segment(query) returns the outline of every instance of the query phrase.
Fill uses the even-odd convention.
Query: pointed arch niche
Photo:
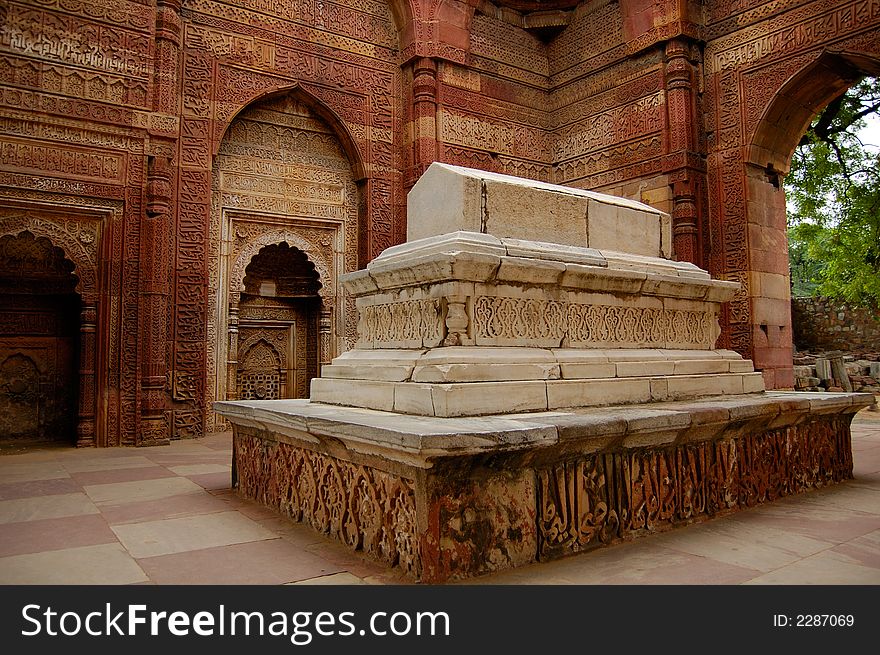
[[[214,400],[244,397],[295,397],[308,395],[308,380],[319,372],[319,368],[356,341],[356,315],[354,303],[344,295],[336,279],[344,272],[357,270],[360,235],[365,209],[358,183],[362,164],[349,135],[332,111],[296,87],[250,103],[230,124],[215,155],[212,182],[212,252],[209,271],[211,290],[209,364],[209,398]],[[242,378],[239,372],[248,368],[277,369],[277,383],[273,373],[262,379]],[[288,341],[280,345],[273,342],[286,331]],[[274,320],[272,339],[264,334]],[[216,419],[208,428],[223,427]]]

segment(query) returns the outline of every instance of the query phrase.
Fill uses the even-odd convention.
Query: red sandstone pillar
[[[413,163],[406,185],[411,186],[431,163],[438,159],[437,122],[437,64],[435,60],[427,57],[420,57],[411,62],[412,72],[412,151]]]
[[[77,447],[96,447],[96,337],[97,309],[95,301],[84,298],[81,313],[80,330],[79,399],[77,429]]]
[[[673,189],[673,246],[676,259],[703,265],[699,215],[703,205],[700,190],[705,188],[706,167],[704,158],[698,151],[698,126],[694,85],[695,67],[691,60],[693,55],[691,45],[685,39],[674,39],[666,45],[666,58],[665,75],[667,102],[667,154],[664,160],[664,170],[669,176],[669,181]]]
[[[165,134],[151,138],[147,171],[146,208],[141,227],[141,305],[141,416],[136,443],[140,445],[168,443],[171,434],[170,413],[168,406],[168,333],[170,284],[171,230],[174,198],[175,174],[172,155],[176,148],[175,139]],[[156,14],[155,65],[152,87],[152,108],[159,117],[177,114],[177,91],[181,25],[179,0],[157,0]]]

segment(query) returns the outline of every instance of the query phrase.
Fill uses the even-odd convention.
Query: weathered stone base
[[[718,400],[526,414],[470,419],[426,419],[365,410],[334,408],[304,401],[217,404],[235,427],[234,467],[239,492],[410,574],[414,578],[433,583],[469,577],[571,554],[729,513],[782,497],[846,480],[853,476],[849,425],[853,414],[872,399],[866,394],[796,394],[779,392]]]
[[[254,500],[296,521],[305,522],[318,531],[329,535],[356,550],[361,550],[391,566],[398,566],[414,576],[419,576],[418,540],[415,523],[416,504],[414,481],[371,467],[348,461],[273,439],[271,435],[248,428],[236,428],[234,440],[234,482],[240,495]]]

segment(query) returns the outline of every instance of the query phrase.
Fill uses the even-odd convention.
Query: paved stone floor
[[[156,448],[107,450],[55,448],[0,455],[0,584],[381,584],[406,582],[400,576],[306,528],[278,517],[254,503],[240,499],[229,489],[231,436],[227,433]],[[550,563],[542,563],[478,579],[479,584],[880,584],[880,412],[862,411],[853,424],[855,479],[832,488],[817,490],[723,518]]]

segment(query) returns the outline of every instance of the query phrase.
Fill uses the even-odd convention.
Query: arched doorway
[[[75,443],[77,438],[81,300],[76,290],[78,279],[74,272],[74,264],[47,237],[37,237],[29,231],[0,237],[0,439],[17,444],[41,442]]]
[[[253,258],[245,270],[244,287],[238,306],[238,359],[235,374],[236,397],[240,399],[308,398],[310,381],[318,373],[318,326],[320,303],[318,292],[321,286],[315,266],[302,251],[285,243],[264,246]]]
[[[782,178],[788,173],[793,153],[814,117],[831,102],[863,77],[880,73],[880,61],[872,55],[843,51],[821,52],[786,80],[775,94],[757,122],[746,152],[746,206],[748,225],[748,277],[742,280],[749,292],[751,330],[749,334],[756,366],[763,371],[768,388],[787,388],[793,386],[790,281],[787,242],[786,206]]]

